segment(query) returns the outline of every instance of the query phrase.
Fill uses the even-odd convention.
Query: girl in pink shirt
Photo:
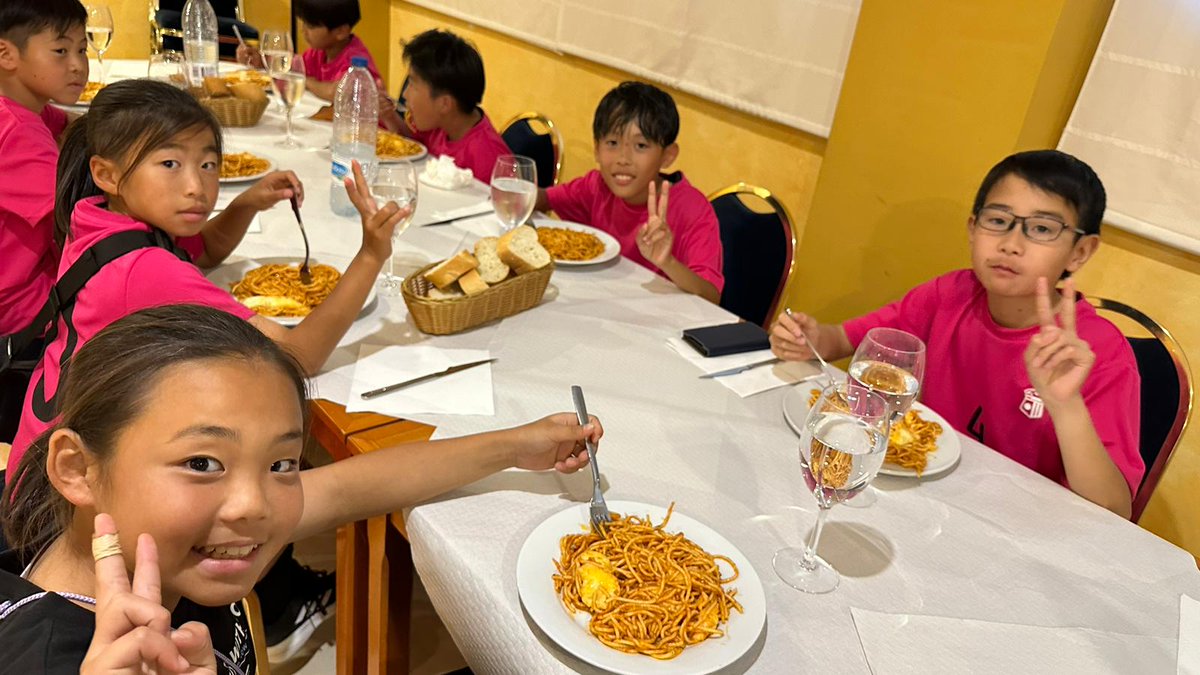
[[[272,173],[233,202],[221,222],[207,220],[217,196],[221,149],[220,124],[192,96],[167,84],[145,80],[127,80],[108,85],[93,101],[90,112],[68,129],[60,160],[56,224],[63,251],[59,276],[94,243],[114,233],[133,230],[160,231],[202,266],[216,265],[239,243],[254,213],[300,192],[300,184],[290,172]],[[113,321],[146,307],[182,303],[205,304],[244,318],[288,349],[308,373],[318,370],[356,316],[391,250],[391,232],[405,214],[392,202],[378,209],[365,187],[360,168],[355,168],[356,181],[347,180],[347,187],[362,216],[363,245],[330,297],[291,331],[244,308],[225,291],[209,282],[185,255],[159,248],[144,248],[115,259],[92,277],[57,323],[57,331],[33,377],[8,466],[14,468],[32,439],[50,426],[57,415],[54,405],[63,364],[72,352]]]

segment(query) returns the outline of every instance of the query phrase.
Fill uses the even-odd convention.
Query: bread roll
[[[461,251],[456,255],[439,264],[424,274],[424,277],[440,289],[445,289],[467,272],[475,269],[478,265],[478,261],[469,252]]]
[[[227,97],[233,95],[229,87],[223,78],[210,76],[203,79],[203,87],[207,95],[214,98],[221,97]]]
[[[451,299],[464,297],[464,294],[455,283],[445,289],[439,289],[435,287],[429,289],[427,297],[431,299]]]
[[[264,90],[256,84],[249,82],[238,82],[228,86],[230,90],[235,97],[257,103],[261,103],[267,101],[267,96]]]
[[[538,240],[537,233],[531,226],[523,225],[511,230],[500,237],[497,248],[501,260],[512,268],[517,274],[522,274],[540,269],[551,263],[551,257]]]
[[[474,296],[488,289],[489,285],[482,279],[477,269],[472,269],[464,274],[458,279],[458,283],[461,289],[465,292],[467,296]]]
[[[501,260],[497,251],[499,239],[495,237],[484,237],[475,243],[474,252],[479,264],[477,270],[484,281],[489,284],[495,284],[501,282],[509,275],[510,267]]]

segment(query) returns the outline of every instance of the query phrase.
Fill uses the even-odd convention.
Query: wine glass
[[[282,63],[285,59],[278,57],[271,63],[272,67],[270,73],[275,90],[286,107],[286,137],[277,143],[278,146],[296,149],[304,147],[293,135],[293,109],[303,95],[305,89],[306,77],[304,62],[298,55],[290,55],[287,59],[287,67],[283,68]],[[276,64],[282,67],[275,68]]]
[[[389,201],[394,202],[402,208],[409,207],[411,211],[407,217],[397,224],[392,236],[393,248],[398,244],[400,237],[412,221],[417,204],[418,190],[418,174],[412,162],[402,161],[394,163],[379,164],[375,171],[375,176],[371,184],[371,195],[380,209]],[[400,288],[404,278],[395,274],[395,249],[388,262],[388,271],[381,275],[378,286],[381,295],[391,297],[400,295]]]
[[[85,27],[86,36],[88,44],[97,55],[99,73],[99,82],[103,84],[106,80],[103,61],[103,55],[110,47],[112,39],[114,26],[112,17],[109,7],[105,5],[92,4],[86,6],[87,16]]]
[[[147,78],[167,83],[178,88],[186,88],[186,78],[182,55],[176,52],[161,52],[150,56],[147,69]]]
[[[497,158],[492,174],[491,183],[491,196],[496,215],[504,226],[505,231],[523,224],[531,215],[537,200],[537,177],[536,166],[532,158],[516,155],[504,155]]]
[[[890,408],[882,396],[852,383],[832,383],[825,388],[807,414],[801,435],[800,462],[805,482],[817,501],[818,509],[817,521],[804,548],[791,547],[778,550],[773,559],[773,567],[782,580],[794,588],[809,593],[824,593],[836,589],[840,579],[838,573],[815,553],[828,512],[835,504],[847,502],[865,489],[878,472],[886,451],[890,421]]]
[[[856,383],[881,395],[889,405],[892,423],[898,422],[907,412],[917,397],[923,380],[926,350],[925,345],[920,338],[901,330],[883,327],[877,327],[869,331],[859,345],[850,365],[849,375]],[[849,505],[858,508],[868,507],[877,502],[877,491],[872,487]]]
[[[270,29],[263,31],[259,46],[264,69],[269,73],[286,71],[290,69],[294,51],[293,43],[290,32],[276,29]],[[278,108],[282,109],[286,107],[283,101],[278,101]]]

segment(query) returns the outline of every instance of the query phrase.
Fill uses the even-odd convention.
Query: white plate
[[[418,161],[425,158],[428,154],[428,148],[421,143],[410,138],[407,140],[420,146],[421,150],[419,153],[409,156],[398,158],[379,158],[379,162],[383,164],[406,162],[404,161],[413,162]]]
[[[725,538],[703,524],[675,510],[666,528],[670,532],[681,532],[708,552],[727,556],[738,566],[740,576],[730,585],[738,589],[737,598],[746,613],[731,612],[723,638],[711,639],[687,648],[676,659],[661,661],[645,655],[623,653],[604,645],[587,630],[588,614],[579,612],[572,616],[566,609],[555,590],[552,578],[556,571],[553,561],[560,556],[559,540],[566,535],[580,532],[588,522],[588,503],[574,505],[547,518],[525,540],[517,560],[517,583],[520,599],[530,616],[543,632],[566,651],[588,663],[622,675],[673,675],[711,673],[735,662],[753,646],[762,632],[766,617],[765,596],[761,582],[749,560]],[[650,517],[657,524],[666,514],[666,507],[628,501],[609,501],[608,508],[619,513]]]
[[[229,184],[255,181],[263,177],[275,169],[276,163],[273,159],[259,152],[250,150],[234,150],[226,149],[224,154],[236,154],[240,152],[249,152],[259,158],[267,161],[268,165],[265,170],[252,175],[233,177],[223,177],[219,179],[219,184]]]
[[[304,258],[297,256],[281,256],[242,260],[234,263],[223,264],[207,273],[207,279],[224,290],[229,291],[232,285],[241,280],[248,271],[269,264],[284,264],[299,265]],[[329,265],[343,273],[348,265],[348,261],[331,257],[319,257],[315,256],[310,259],[310,266],[319,263]],[[377,296],[375,286],[372,285],[358,318],[365,316],[376,302]],[[296,326],[302,321],[304,317],[280,317],[267,317],[284,326]]]
[[[936,422],[941,425],[943,431],[936,441],[936,449],[927,455],[927,465],[920,477],[929,477],[945,473],[955,466],[961,455],[961,445],[956,431],[945,419],[926,405],[917,400],[912,407],[925,419]],[[783,399],[783,414],[788,425],[795,433],[800,434],[810,407],[808,401],[811,389],[815,388],[811,382],[803,382],[788,390]],[[918,477],[916,471],[884,462],[880,470],[880,474],[903,477]]]
[[[605,250],[596,257],[588,260],[578,261],[555,259],[556,266],[583,266],[601,264],[609,261],[620,255],[620,244],[612,235],[599,229],[583,224],[543,217],[534,217],[532,221],[536,227],[559,228],[588,233],[598,237],[605,246]]]

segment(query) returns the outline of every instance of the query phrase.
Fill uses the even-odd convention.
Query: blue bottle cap
[[[351,58],[351,67],[361,67],[366,68],[368,65],[368,61],[366,57],[362,56],[355,56]]]

